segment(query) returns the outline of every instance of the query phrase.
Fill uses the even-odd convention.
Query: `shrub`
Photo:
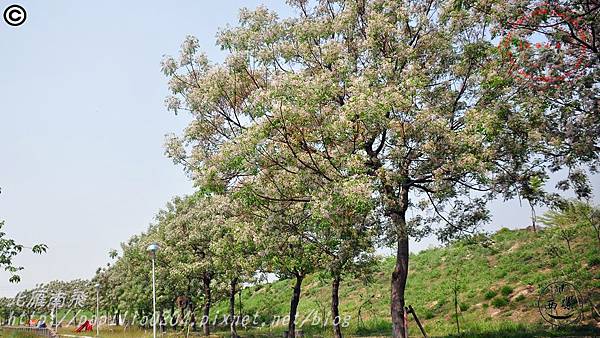
[[[500,279],[506,277],[508,273],[506,272],[508,271],[500,270],[502,271],[498,271],[495,275],[496,278]]]
[[[459,307],[461,311],[462,312],[467,311],[469,309],[469,305],[465,303],[461,303],[460,302]]]
[[[484,295],[485,299],[488,300],[492,299],[493,298],[497,295],[497,292],[493,290],[488,290]]]
[[[510,295],[513,291],[513,288],[508,285],[506,285],[502,287],[501,290],[502,295],[506,296]]]
[[[427,309],[423,311],[423,318],[426,319],[430,319],[434,318],[435,314],[434,313],[431,309]]]
[[[499,308],[506,306],[509,302],[508,298],[504,297],[495,297],[491,302],[492,306]]]
[[[515,299],[515,301],[521,301],[525,299],[526,298],[523,294],[519,294]]]
[[[594,256],[590,258],[589,257],[588,264],[591,268],[592,267],[600,265],[600,257],[598,256]]]

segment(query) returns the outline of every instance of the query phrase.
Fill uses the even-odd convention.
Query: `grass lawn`
[[[501,323],[479,323],[466,328],[470,333],[461,335],[435,335],[429,337],[438,337],[457,338],[461,337],[478,338],[517,338],[540,337],[580,337],[598,336],[600,332],[592,327],[579,327],[556,329],[552,329],[507,322]],[[99,338],[152,338],[152,329],[148,329],[113,327],[101,329]],[[281,337],[285,329],[281,327],[269,329],[239,329],[238,333],[243,337]],[[347,337],[388,337],[389,328],[380,327],[383,331],[378,333],[373,326],[372,330],[367,330],[350,335]],[[95,332],[74,333],[74,327],[66,327],[59,330],[59,334],[64,337],[63,335],[79,337],[97,337]],[[303,330],[305,337],[326,337],[331,336],[330,329],[318,329]],[[27,333],[11,333],[0,330],[0,337],[13,338],[33,338],[37,336]],[[158,335],[161,337],[185,337],[185,331],[173,331]],[[228,337],[230,332],[221,330],[216,332],[210,337]],[[411,330],[410,337],[422,337],[418,330]],[[192,333],[190,337],[204,337],[200,332]]]

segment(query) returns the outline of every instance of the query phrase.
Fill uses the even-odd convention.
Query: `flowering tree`
[[[105,269],[99,270],[95,279],[101,283],[101,292],[106,293],[113,294],[112,298],[118,302],[119,311],[123,311],[127,315],[134,314],[141,320],[146,313],[151,313],[152,309],[152,299],[151,288],[149,283],[150,279],[151,269],[144,239],[148,234],[134,235],[126,242],[121,244],[121,248],[122,254],[115,263]],[[101,304],[106,306],[111,304]],[[132,323],[126,323],[127,326]]]
[[[288,335],[294,337],[298,305],[300,301],[302,284],[307,275],[314,272],[323,267],[321,263],[324,255],[318,246],[304,231],[306,225],[307,215],[302,205],[282,200],[278,203],[268,202],[262,199],[254,197],[254,193],[242,192],[242,200],[249,204],[242,212],[246,212],[247,226],[245,230],[257,245],[255,253],[260,271],[274,274],[280,279],[290,279],[294,281],[290,303],[288,329]]]
[[[95,301],[91,303],[90,299],[95,299],[95,291],[93,291],[93,285],[87,280],[82,280],[62,281],[57,280],[46,283],[36,285],[34,288],[21,291],[12,299],[6,300],[9,302],[4,302],[4,306],[0,306],[0,313],[5,312],[5,319],[11,319],[4,325],[18,325],[18,322],[24,321],[29,322],[35,314],[45,318],[48,313],[54,321],[63,320],[67,321],[69,325],[75,321],[75,317],[80,314],[83,310],[93,310],[95,307]],[[63,312],[62,316],[56,317],[57,312]]]
[[[146,247],[151,243],[160,242],[160,250],[156,256],[157,304],[157,311],[162,314],[167,309],[171,308],[171,317],[174,316],[177,296],[187,295],[191,298],[191,288],[196,289],[199,285],[199,277],[193,274],[197,271],[188,268],[192,261],[192,253],[177,249],[177,245],[171,245],[170,238],[166,236],[172,229],[174,220],[176,216],[176,207],[183,199],[177,198],[157,214],[156,220],[149,228],[147,232],[133,236],[125,243],[120,244],[122,253],[118,258],[116,252],[111,253],[112,257],[117,258],[115,262],[106,267],[99,268],[93,282],[100,282],[101,308],[112,311],[116,319],[123,311],[127,318],[136,318],[147,325],[152,319],[151,261]]]
[[[501,49],[503,49],[512,69],[518,78],[529,81],[530,85],[546,88],[566,82],[574,82],[583,77],[589,77],[591,73],[596,72],[600,54],[600,3],[593,1],[563,0],[559,1],[520,0],[508,2],[495,3],[495,9],[497,17],[498,31],[502,36]]]
[[[511,144],[513,151],[509,154],[511,166],[509,173],[504,175],[505,196],[512,197],[518,194],[530,202],[535,227],[535,205],[549,202],[556,203],[559,199],[557,194],[547,194],[542,187],[552,174],[555,178],[559,170],[566,168],[567,176],[556,185],[559,190],[572,189],[579,198],[590,199],[592,191],[586,172],[597,172],[600,164],[598,138],[600,131],[600,117],[598,113],[599,81],[600,5],[597,1],[557,1],[519,0],[510,2],[500,1],[487,2],[487,8],[491,13],[492,35],[500,38],[499,49],[502,63],[497,68],[499,74],[507,74],[511,78],[507,87],[504,105],[510,106],[512,111],[519,111],[524,113],[510,115],[511,128],[502,133],[506,144]]]
[[[234,202],[228,199],[228,203],[221,206],[220,213],[226,214],[225,222],[216,229],[216,235],[214,239],[210,244],[212,253],[214,252],[216,270],[219,271],[217,278],[220,282],[224,284],[228,290],[229,302],[229,321],[232,338],[238,337],[236,326],[241,313],[236,318],[235,307],[235,298],[237,293],[241,288],[243,283],[247,283],[253,281],[259,267],[260,257],[256,255],[257,249],[257,245],[242,218],[235,216],[236,207]]]
[[[278,21],[276,15],[263,9],[242,12],[241,27],[221,32],[220,43],[232,52],[224,66],[211,66],[205,57],[196,55],[197,42],[191,38],[184,44],[179,62],[167,58],[164,64],[164,72],[172,78],[172,89],[177,96],[168,99],[170,109],[189,109],[196,117],[182,138],[169,140],[169,154],[188,168],[198,180],[209,186],[218,186],[220,178],[256,174],[258,170],[271,167],[302,168],[301,173],[326,182],[342,181],[357,174],[370,177],[373,196],[385,211],[388,238],[397,245],[397,263],[392,278],[391,310],[395,336],[403,336],[404,291],[408,269],[408,235],[417,233],[419,222],[429,219],[449,223],[440,237],[450,238],[486,217],[479,199],[469,202],[454,199],[484,181],[487,168],[482,158],[490,155],[476,130],[472,114],[490,113],[477,101],[471,88],[480,78],[481,59],[488,55],[490,46],[480,41],[475,18],[470,20],[473,27],[460,24],[450,15],[441,15],[448,9],[439,4],[416,3],[406,8],[390,1],[377,3],[323,3],[314,8],[307,8],[304,2],[296,3],[300,18]],[[409,191],[419,192],[423,200],[418,206],[432,210],[431,215],[407,221],[406,213],[409,207],[418,205],[410,199]],[[448,217],[444,205],[454,201]],[[188,69],[185,73],[177,72],[177,66]]]
[[[219,273],[214,242],[218,240],[220,233],[227,222],[226,214],[221,209],[227,209],[227,199],[219,195],[209,195],[202,192],[192,196],[178,200],[175,204],[175,213],[172,221],[166,223],[163,231],[164,237],[163,243],[167,249],[173,251],[169,256],[176,257],[179,262],[174,266],[176,270],[183,271],[189,276],[194,275],[201,283],[203,301],[204,331],[205,335],[210,335],[210,329],[208,320],[213,299],[212,291],[214,280]]]
[[[284,277],[291,275],[297,280],[290,306],[290,318],[294,318],[300,295],[300,286],[306,273],[322,268],[332,281],[331,302],[332,323],[335,337],[341,337],[339,305],[339,289],[342,278],[346,275],[365,276],[373,262],[374,243],[378,229],[367,179],[359,176],[353,176],[347,180],[330,183],[307,179],[314,176],[291,174],[289,166],[284,169],[272,168],[253,176],[251,180],[246,180],[238,193],[248,203],[249,209],[241,211],[253,219],[265,251],[273,254],[267,261],[273,272],[282,272]],[[287,331],[291,334],[295,330],[291,321]],[[299,273],[292,271],[291,267],[305,269]],[[283,154],[272,155],[283,159]]]
[[[486,200],[500,193],[509,199],[519,192],[512,179],[527,176],[533,168],[542,168],[542,173],[566,166],[573,168],[583,161],[597,159],[596,137],[583,133],[554,129],[555,133],[544,133],[557,117],[574,117],[567,109],[560,112],[565,115],[547,114],[547,100],[528,99],[532,91],[522,90],[503,62],[502,53],[490,39],[490,3],[447,2],[426,0],[406,1],[321,1],[317,3],[290,0],[298,15],[284,20],[266,9],[241,10],[239,26],[221,31],[217,42],[230,53],[223,64],[212,64],[199,50],[198,40],[191,37],[184,42],[179,59],[165,58],[162,71],[169,77],[173,95],[166,100],[170,110],[189,112],[193,119],[181,137],[170,136],[167,141],[167,154],[182,164],[200,186],[221,191],[243,191],[245,198],[268,201],[275,204],[287,203],[288,210],[276,209],[273,214],[279,225],[290,223],[295,209],[296,219],[310,216],[303,207],[319,199],[326,186],[364,180],[384,224],[384,234],[388,244],[396,246],[396,265],[391,277],[391,315],[395,337],[403,337],[404,292],[408,275],[409,237],[433,233],[446,242],[473,231],[476,226],[488,219]],[[583,150],[556,157],[551,155],[566,148],[556,140],[571,140]],[[570,171],[571,177],[586,177],[579,171]]]
[[[372,201],[368,195],[370,191],[363,182],[355,177],[353,179],[325,190],[311,199],[316,203],[309,203],[311,217],[307,234],[318,244],[318,248],[325,254],[324,262],[325,268],[331,279],[331,315],[334,337],[341,338],[342,334],[340,322],[342,317],[339,310],[339,292],[342,279],[347,276],[367,279],[375,264],[374,254],[374,245],[378,228],[374,215]]]
[[[188,307],[197,303],[207,305],[209,310],[213,298],[210,283],[206,286],[206,276],[212,273],[211,259],[203,260],[198,256],[199,252],[192,248],[197,245],[208,245],[209,241],[188,235],[194,231],[194,223],[185,218],[194,207],[195,196],[175,197],[168,205],[166,209],[162,210],[158,213],[154,227],[154,235],[145,240],[145,247],[151,242],[157,242],[160,247],[157,257],[157,278],[162,279],[157,291],[163,299],[163,305],[171,310],[171,324],[175,324],[181,321],[186,322],[185,310],[178,301],[179,296],[189,299]],[[176,308],[180,310],[183,317],[177,318],[175,312]],[[199,218],[197,222],[202,222],[206,218]]]

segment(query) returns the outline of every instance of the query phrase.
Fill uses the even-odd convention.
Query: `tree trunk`
[[[335,338],[343,338],[340,324],[341,320],[339,313],[339,289],[341,278],[340,274],[336,274],[333,279],[332,284],[331,304],[333,325],[333,332]]]
[[[231,279],[229,300],[230,310],[230,330],[232,338],[236,338],[238,337],[236,329],[235,310],[235,302],[236,290],[237,278]]]
[[[460,335],[460,328],[458,310],[459,307],[458,302],[458,288],[456,285],[453,290],[454,294],[454,298],[455,316],[455,320],[457,328],[457,334]]]
[[[591,223],[596,233],[597,241],[599,248],[600,246],[600,228],[595,225],[592,223]]]
[[[397,209],[391,211],[390,216],[396,231],[397,241],[396,263],[391,280],[391,311],[393,335],[394,338],[402,338],[406,337],[407,331],[404,321],[404,315],[405,299],[404,294],[408,275],[409,253],[409,241],[406,224],[406,211],[408,207],[408,191],[407,187],[401,187],[401,195],[398,202]]]
[[[535,208],[533,204],[532,204],[530,200],[529,202],[531,210],[531,216],[533,231],[536,232],[537,232],[536,225],[536,220],[537,218]]]
[[[176,300],[171,303],[170,312],[170,323],[169,323],[173,328],[173,329],[177,330],[178,326],[178,321],[175,315],[176,302],[177,298],[174,299]],[[175,322],[172,321],[175,319]]]
[[[568,249],[570,254],[572,255],[572,252],[570,240],[567,238],[565,238],[565,240],[567,243]]]
[[[242,298],[242,287],[240,287],[239,291],[238,289],[239,295],[239,308],[238,313],[239,311],[239,317],[242,318],[243,316]]]
[[[293,294],[291,299],[290,310],[289,314],[290,318],[288,326],[288,338],[295,338],[295,324],[297,312],[297,308],[299,303],[301,291],[301,285],[303,281],[304,275],[300,273],[295,273],[296,281],[293,290]]]
[[[144,329],[146,326],[146,319],[145,321],[144,319],[144,311],[142,309],[138,309],[137,315],[139,316],[140,320],[144,320],[144,323]],[[132,326],[135,325],[135,316],[134,319],[132,322]]]
[[[406,329],[404,326],[404,311],[405,301],[404,294],[406,285],[408,270],[408,259],[409,261],[408,249],[409,245],[408,240],[408,236],[405,235],[398,239],[398,244],[395,268],[392,274],[391,289],[391,312],[393,328],[393,338],[404,338]]]
[[[203,286],[205,297],[203,312],[203,331],[206,336],[210,335],[210,318],[211,296],[211,291],[210,286],[211,278],[205,274],[203,278]]]

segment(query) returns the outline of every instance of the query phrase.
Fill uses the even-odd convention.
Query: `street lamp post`
[[[155,275],[155,262],[156,252],[158,251],[159,247],[157,243],[151,243],[147,248],[147,250],[150,254],[152,261],[152,280],[153,302],[153,338],[156,338],[156,298]]]
[[[52,328],[53,326],[58,333],[58,319],[57,312],[58,304],[55,304],[53,309],[53,313],[51,326]]]
[[[99,295],[100,285],[98,282],[95,286],[97,298],[96,311],[96,324],[95,322],[96,328],[96,336],[99,336]]]

